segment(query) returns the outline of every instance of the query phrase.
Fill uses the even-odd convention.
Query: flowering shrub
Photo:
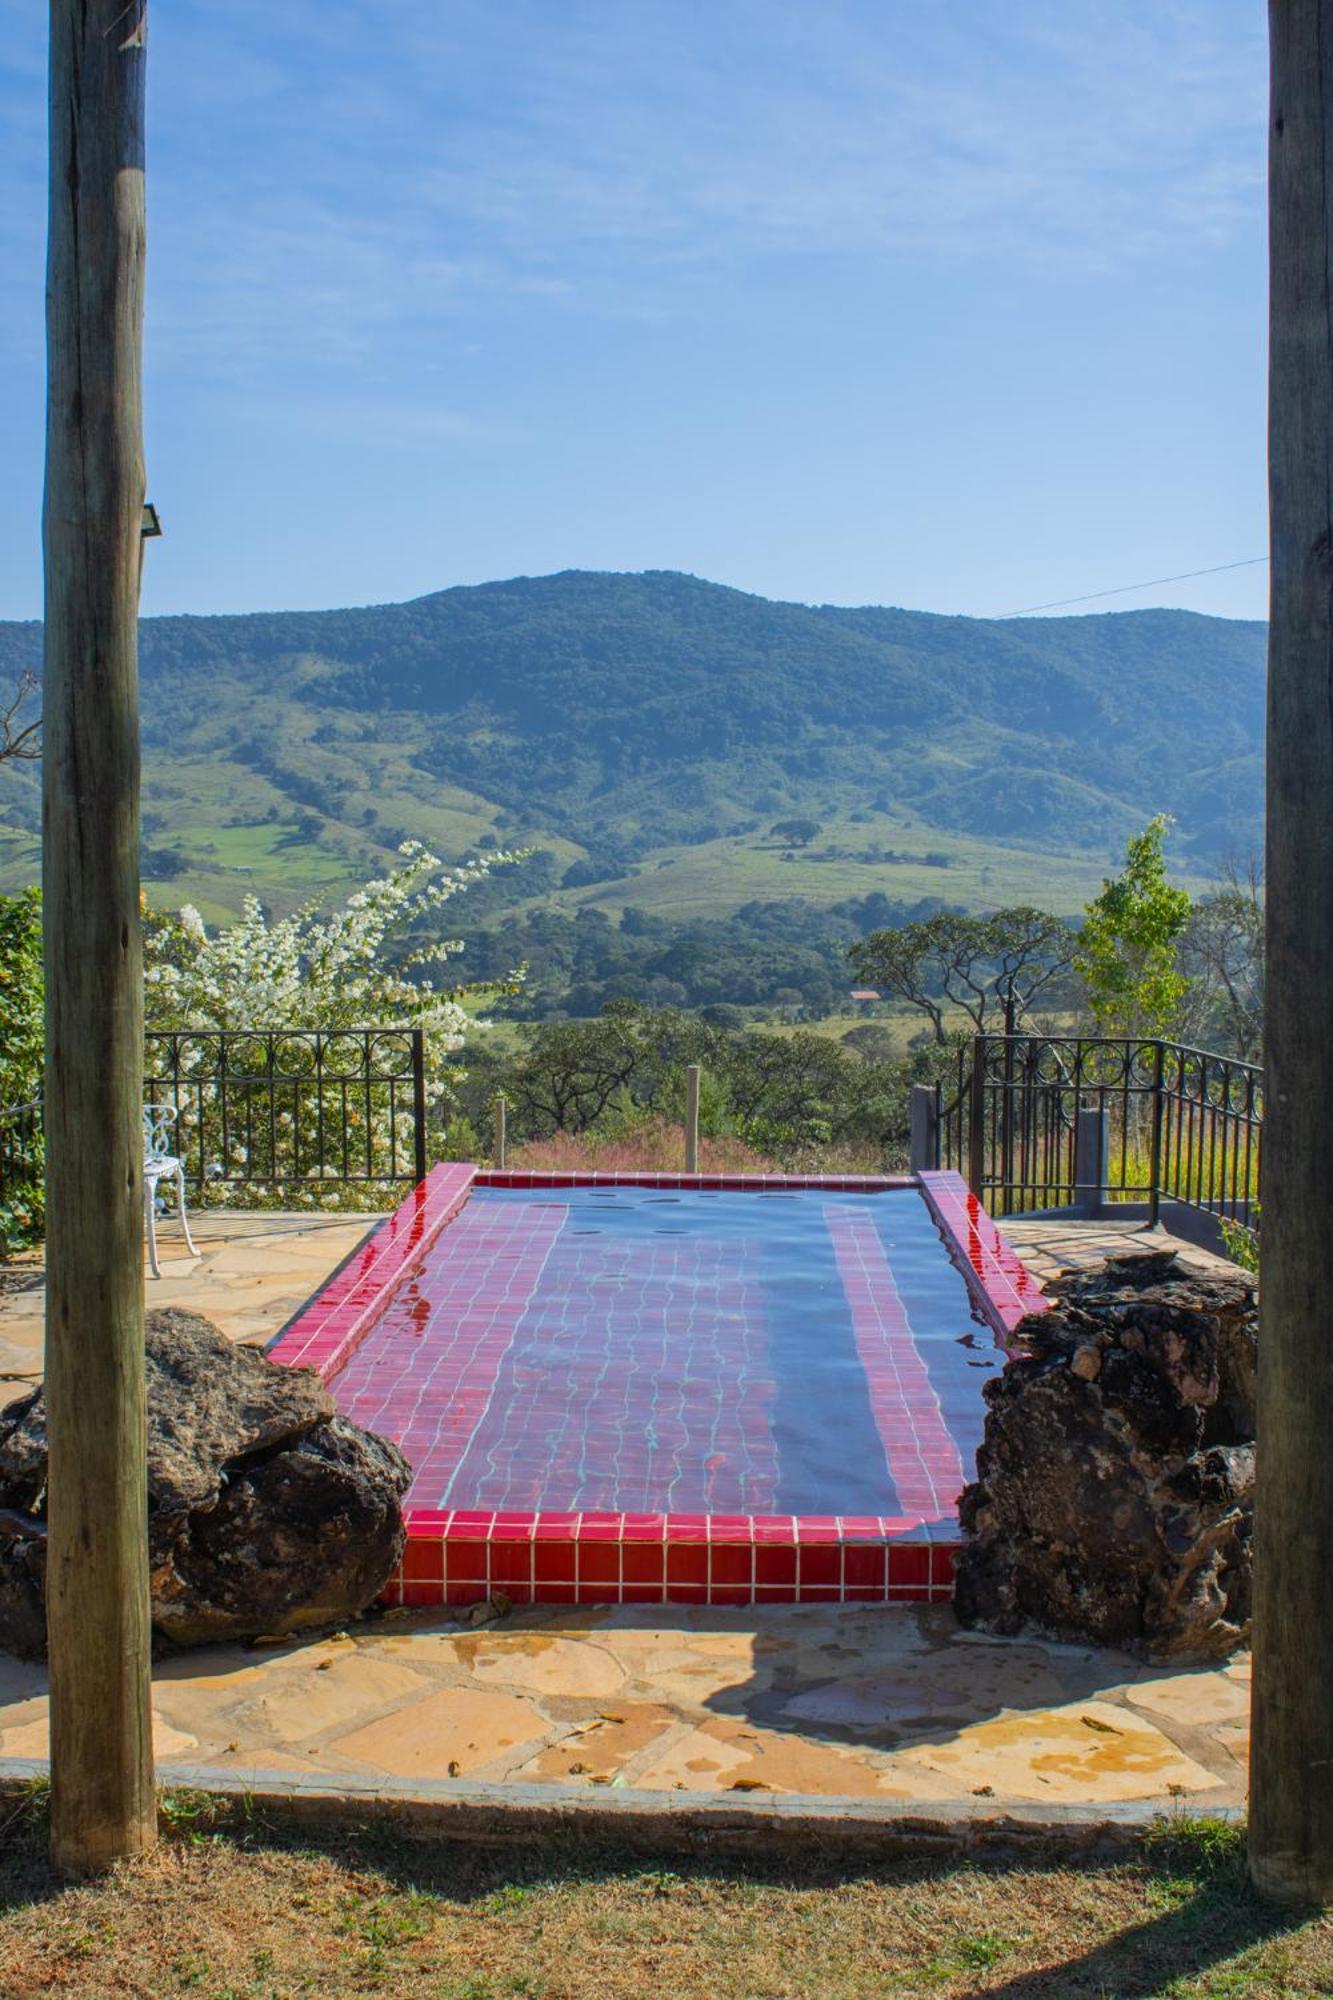
[[[247,1203],[255,1200],[247,1169],[283,1204],[378,1207],[394,1195],[390,1176],[411,1168],[414,1134],[403,1104],[401,1057],[396,1080],[363,1073],[362,1044],[344,1031],[372,1029],[385,1046],[403,1029],[424,1029],[427,1124],[439,1135],[459,1070],[451,1064],[469,1030],[484,1025],[468,1005],[484,991],[511,990],[521,975],[488,989],[443,984],[434,970],[463,949],[458,939],[412,942],[436,927],[442,906],[514,854],[496,853],[448,869],[418,842],[405,842],[402,865],[366,885],[329,916],[310,903],[285,918],[270,921],[256,897],[247,898],[239,922],[210,932],[197,910],[145,915],[145,1017],[148,1030],[198,1031],[175,1045],[175,1064],[154,1095],[181,1106],[177,1144],[203,1163],[210,1199],[235,1199],[239,1175]],[[233,1049],[226,1091],[213,1075],[218,1047],[205,1031],[254,1035]],[[386,1174],[383,1181],[346,1182],[349,1142],[356,1172]],[[302,1039],[301,1031],[318,1031],[326,1039],[318,1075],[314,1040]],[[339,1063],[345,1062],[347,1088],[339,1094]]]

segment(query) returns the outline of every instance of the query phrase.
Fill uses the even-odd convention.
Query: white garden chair
[[[172,1150],[176,1141],[177,1111],[173,1105],[150,1104],[143,1107],[144,1159],[143,1167],[145,1215],[149,1261],[152,1277],[161,1278],[156,1241],[156,1208],[159,1184],[165,1180],[175,1180],[179,1217],[190,1253],[195,1258],[201,1255],[191,1236],[186,1212],[184,1163]]]

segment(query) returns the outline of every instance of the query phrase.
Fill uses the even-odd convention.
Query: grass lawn
[[[1257,1903],[1246,1886],[1240,1835],[1210,1822],[1181,1822],[1114,1862],[996,1859],[983,1866],[919,1861],[840,1867],[828,1859],[761,1869],[691,1861],[652,1866],[553,1839],[539,1849],[474,1850],[458,1842],[416,1843],[379,1830],[297,1837],[243,1814],[218,1818],[208,1800],[172,1801],[172,1831],[157,1854],[93,1886],[59,1887],[46,1870],[40,1805],[6,1826],[0,1846],[0,1992],[14,2000],[37,1994],[157,1996],[181,1993],[230,2000],[387,1993],[445,2000],[497,2000],[514,1995],[576,2000],[892,2000],[892,1996],[1006,1995],[1006,2000],[1129,2000],[1130,1996],[1312,1995],[1333,1992],[1333,1922],[1280,1916]]]

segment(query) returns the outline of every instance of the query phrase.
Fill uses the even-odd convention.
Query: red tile
[[[583,1514],[577,1533],[579,1544],[601,1542],[618,1544],[621,1540],[620,1515]]]
[[[513,1596],[512,1585],[530,1585],[534,1555],[533,1545],[527,1541],[496,1541],[489,1544],[489,1580],[493,1587],[500,1587]]]
[[[577,1548],[573,1541],[538,1541],[534,1545],[534,1574],[538,1582],[564,1582],[572,1587],[577,1575]]]
[[[577,1577],[580,1593],[588,1585],[618,1585],[620,1578],[621,1548],[618,1544],[598,1541],[590,1542],[581,1540],[577,1545],[578,1568]]]
[[[666,1516],[662,1514],[626,1514],[623,1518],[623,1539],[627,1542],[649,1542],[662,1543],[666,1528]]]
[[[622,1550],[622,1576],[625,1583],[661,1585],[665,1572],[666,1549],[662,1544],[627,1543]]]
[[[478,1582],[457,1580],[451,1575],[445,1587],[443,1602],[449,1605],[463,1605],[486,1601],[489,1594],[485,1581]]]
[[[851,1544],[843,1550],[843,1581],[847,1592],[869,1590],[882,1598],[886,1587],[886,1552],[883,1546]]]
[[[745,1585],[748,1590],[753,1578],[754,1550],[749,1546],[742,1547],[713,1543],[709,1549],[709,1579],[712,1601],[718,1602],[717,1589],[719,1585]]]
[[[799,1549],[798,1583],[803,1597],[813,1586],[841,1586],[843,1552],[841,1548],[804,1544]]]
[[[779,1547],[760,1544],[755,1549],[755,1576],[757,1585],[796,1585],[798,1553],[795,1547]]]
[[[706,1543],[668,1543],[667,1550],[667,1581],[674,1594],[678,1586],[703,1587],[707,1585],[709,1552]]]
[[[453,1514],[449,1530],[449,1542],[469,1540],[485,1541],[490,1538],[494,1516],[490,1513],[456,1510]]]
[[[809,1544],[840,1544],[842,1537],[837,1517],[798,1516],[796,1520],[797,1541],[803,1547]]]
[[[751,1516],[715,1514],[708,1517],[710,1542],[742,1542],[749,1544],[753,1538]]]
[[[929,1546],[894,1543],[890,1546],[888,1556],[888,1582],[891,1589],[906,1587],[923,1586],[929,1582],[931,1551]]]
[[[411,1581],[442,1581],[444,1574],[444,1547],[442,1539],[434,1538],[429,1540],[409,1538],[404,1549],[401,1569],[404,1579]]]
[[[486,1583],[488,1576],[488,1545],[480,1541],[458,1542],[452,1538],[445,1545],[445,1574],[450,1586],[456,1584]]]
[[[401,1603],[405,1606],[425,1606],[441,1604],[444,1600],[444,1583],[441,1577],[431,1581],[404,1581],[401,1587]]]

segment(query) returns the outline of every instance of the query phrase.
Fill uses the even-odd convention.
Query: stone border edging
[[[160,1789],[208,1793],[299,1824],[384,1823],[411,1837],[467,1840],[495,1846],[565,1836],[612,1843],[626,1853],[726,1853],[758,1860],[798,1849],[882,1858],[900,1854],[960,1856],[983,1850],[1052,1845],[1075,1849],[1131,1846],[1142,1832],[1171,1814],[1148,1801],[1081,1806],[1000,1805],[978,1799],[926,1802],[907,1810],[900,1801],[812,1795],[774,1795],[762,1801],[728,1793],[622,1792],[558,1784],[486,1783],[254,1771],[247,1777],[211,1766],[172,1764],[158,1769]],[[15,1800],[26,1786],[50,1775],[47,1761],[0,1757],[0,1799]],[[1207,1817],[1243,1824],[1242,1809],[1218,1805]]]

